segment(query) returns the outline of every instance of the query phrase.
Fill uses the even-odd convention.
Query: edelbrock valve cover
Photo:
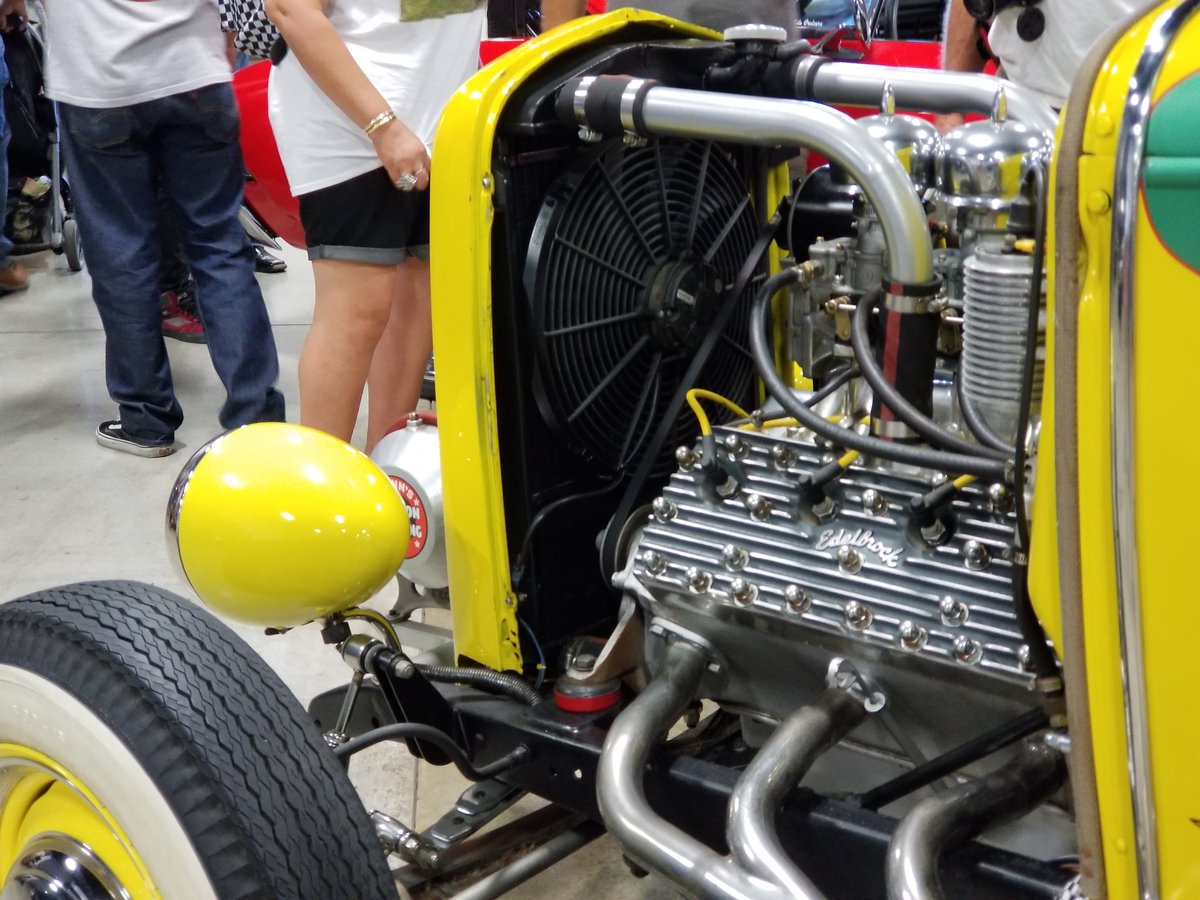
[[[986,485],[975,483],[959,491],[951,506],[954,524],[943,544],[930,544],[911,520],[910,501],[932,489],[928,477],[854,464],[827,489],[834,504],[826,517],[816,516],[800,491],[800,476],[829,460],[812,442],[785,437],[782,429],[760,432],[718,427],[712,432],[726,465],[716,480],[725,480],[718,494],[695,468],[676,471],[654,509],[636,550],[633,574],[651,594],[693,599],[694,604],[728,606],[839,636],[851,644],[864,644],[990,675],[1014,685],[1029,686],[1033,677],[1024,665],[1027,652],[1012,608],[1014,514],[999,509]]]

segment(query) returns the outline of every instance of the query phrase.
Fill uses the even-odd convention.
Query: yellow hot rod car
[[[1200,898],[1200,789],[1194,740],[1200,607],[1187,598],[1196,491],[1168,465],[1186,463],[1193,442],[1173,403],[1198,393],[1188,312],[1200,286],[1200,2],[1171,0],[1115,28],[1083,65],[1061,119],[1032,93],[991,76],[865,66],[754,26],[719,35],[632,10],[580,22],[538,38],[482,70],[449,104],[439,132],[432,237],[439,425],[416,415],[368,458],[322,434],[284,425],[254,425],[217,438],[187,464],[168,503],[168,539],[197,595],[215,612],[282,632],[311,623],[348,664],[349,679],[300,709],[274,674],[204,608],[129,581],[56,588],[0,606],[0,898],[383,898],[477,871],[466,897],[497,896],[604,826],[635,869],[656,873],[688,896],[731,898]],[[348,757],[381,740],[398,740],[431,765],[453,764],[477,784],[453,828],[418,833],[381,812],[367,817],[343,770]],[[478,827],[525,791],[549,800],[539,851],[481,869]],[[399,623],[421,606],[448,606],[454,644],[417,654]],[[363,606],[398,570],[406,588],[391,617]],[[900,110],[980,116],[945,136]],[[804,149],[831,162],[793,180],[788,164]],[[854,121],[835,105],[879,109]]]

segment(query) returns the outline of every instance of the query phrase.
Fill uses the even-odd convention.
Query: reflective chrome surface
[[[930,69],[904,68],[848,62],[831,62],[814,56],[801,62],[796,71],[796,97],[861,106],[875,106],[885,83],[891,83],[898,109],[940,113],[972,112],[987,115],[991,113],[998,83],[1004,85],[1010,118],[1052,136],[1057,126],[1058,116],[1051,106],[1036,93],[988,75],[950,72]],[[805,93],[804,87],[811,81],[811,93]]]
[[[905,170],[894,155],[876,142],[868,139],[863,127],[845,114],[820,104],[756,97],[725,95],[656,86],[646,93],[643,114],[646,130],[654,134],[721,140],[744,144],[801,146],[818,151],[840,166],[859,184],[878,215],[887,240],[889,276],[904,283],[924,284],[934,276],[932,253],[925,213]]]
[[[130,900],[130,896],[106,865],[86,846],[65,835],[45,833],[20,852],[20,856],[0,890],[0,900]]]
[[[1111,476],[1118,603],[1130,777],[1136,842],[1139,895],[1144,900],[1158,900],[1160,887],[1155,808],[1151,767],[1145,667],[1140,602],[1137,523],[1133,492],[1135,467],[1135,306],[1133,266],[1124,264],[1136,259],[1136,236],[1140,181],[1152,95],[1171,42],[1200,6],[1200,0],[1189,0],[1162,14],[1154,23],[1132,77],[1118,140],[1113,201],[1110,281],[1112,456]]]
[[[943,199],[952,206],[1002,211],[1009,208],[1019,193],[1022,178],[1029,166],[1044,164],[1051,152],[1051,138],[1038,128],[1009,120],[1006,111],[1007,102],[1002,91],[997,98],[997,109],[992,119],[964,125],[943,137],[936,167],[936,185]]]

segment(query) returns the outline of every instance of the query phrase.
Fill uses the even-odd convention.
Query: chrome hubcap
[[[85,845],[65,835],[41,835],[25,848],[0,889],[0,900],[130,900],[130,895],[124,890],[108,867]]]

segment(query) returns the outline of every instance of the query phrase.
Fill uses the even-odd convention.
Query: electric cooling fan
[[[525,286],[531,302],[537,362],[534,392],[547,423],[582,457],[616,472],[639,458],[670,402],[709,325],[745,263],[755,239],[755,217],[745,178],[727,151],[712,143],[663,139],[635,149],[613,140],[581,159],[553,185],[541,209],[532,234],[525,270]],[[695,386],[715,391],[744,404],[750,395],[752,364],[746,348],[750,289],[746,292]],[[697,425],[683,406],[672,439],[662,449],[664,470],[676,445],[692,440]]]

